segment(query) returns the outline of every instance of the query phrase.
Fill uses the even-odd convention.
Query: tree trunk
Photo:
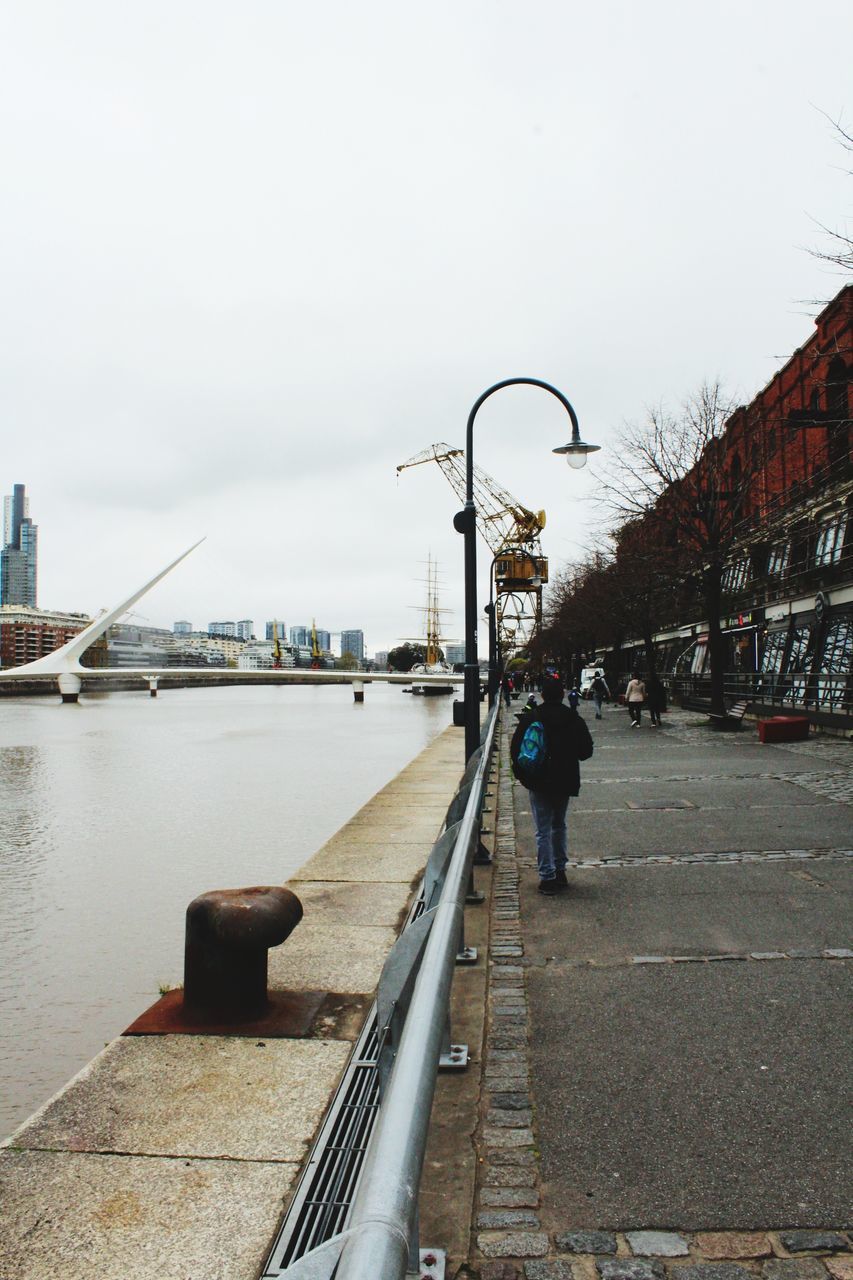
[[[710,666],[711,701],[711,713],[718,715],[725,715],[724,680],[727,648],[720,624],[722,565],[710,564],[703,573],[704,603],[708,621],[708,642]]]
[[[643,638],[646,654],[646,661],[647,675],[652,676],[657,674],[656,656],[651,625],[647,623],[643,628]]]

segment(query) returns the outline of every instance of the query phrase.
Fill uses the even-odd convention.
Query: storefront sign
[[[754,617],[753,612],[743,613],[729,617],[726,621],[726,628],[731,629],[741,627],[747,627],[753,625]]]

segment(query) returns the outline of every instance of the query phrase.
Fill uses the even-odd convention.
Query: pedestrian
[[[516,777],[528,788],[535,829],[539,881],[538,888],[543,895],[551,896],[567,888],[567,833],[566,818],[570,797],[578,795],[580,787],[579,761],[589,759],[593,752],[593,743],[585,722],[577,711],[563,703],[563,686],[555,678],[545,678],[542,684],[543,703],[521,717],[512,739],[510,751]],[[527,729],[538,724],[544,732],[544,755],[535,777],[527,781],[518,759],[519,751]]]
[[[501,689],[507,706],[510,706],[512,691],[512,682],[509,676],[504,675],[501,681]]]
[[[641,722],[641,711],[645,696],[645,685],[640,676],[639,671],[634,670],[626,690],[626,699],[631,719],[631,727],[639,727]]]
[[[577,686],[573,686],[568,693],[568,702],[571,709],[577,711],[580,699],[580,694]]]
[[[531,693],[521,711],[516,717],[519,721],[522,716],[535,710],[538,705],[535,695]]]
[[[595,707],[595,719],[602,719],[602,705],[605,700],[609,700],[610,696],[609,688],[600,670],[596,670],[594,676],[591,687],[592,696]]]
[[[646,691],[646,699],[650,715],[650,727],[661,727],[661,712],[666,709],[666,691],[663,684],[655,672],[651,672],[645,683]]]

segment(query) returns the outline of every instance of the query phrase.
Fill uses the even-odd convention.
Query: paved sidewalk
[[[838,739],[762,747],[748,721],[740,734],[715,734],[697,716],[673,710],[660,730],[629,728],[626,712],[608,707],[601,722],[583,707],[595,740],[595,757],[582,766],[583,790],[570,809],[570,890],[555,899],[539,896],[528,795],[511,781],[504,736],[496,841],[483,1116],[479,1137],[482,1173],[469,1272],[490,1280],[769,1280],[852,1280],[849,1152],[851,937],[849,902],[853,848],[853,748]]]

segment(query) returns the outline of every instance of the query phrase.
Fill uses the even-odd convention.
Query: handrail
[[[479,821],[480,802],[495,736],[500,707],[497,702],[490,713],[483,751],[461,823],[402,1032],[399,1047],[368,1150],[365,1165],[351,1213],[336,1274],[337,1280],[404,1280],[411,1244],[415,1237],[419,1184],[425,1151],[443,1033],[445,1028],[472,853]]]

